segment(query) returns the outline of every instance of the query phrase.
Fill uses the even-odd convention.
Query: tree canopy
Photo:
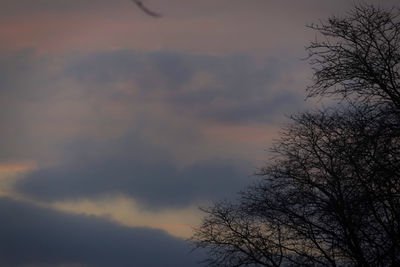
[[[206,214],[201,224],[196,230],[192,240],[197,248],[207,248],[208,256],[205,262],[213,266],[400,266],[400,89],[398,85],[400,81],[400,33],[399,10],[385,10],[368,5],[357,6],[344,17],[334,17],[310,27],[319,32],[322,38],[311,43],[308,48],[311,64],[314,70],[314,83],[307,89],[310,96],[336,96],[342,98],[341,103],[334,107],[293,115],[291,124],[284,129],[281,138],[272,149],[273,155],[265,166],[258,171],[259,179],[240,193],[240,199],[232,202],[221,202],[203,210]]]

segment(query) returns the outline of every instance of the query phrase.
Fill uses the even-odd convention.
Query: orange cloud
[[[0,175],[5,174],[12,174],[21,173],[33,170],[37,168],[36,163],[34,162],[23,162],[19,163],[15,162],[17,163],[0,163]]]
[[[133,199],[121,196],[99,199],[90,199],[74,201],[58,202],[51,204],[51,207],[63,211],[78,214],[101,216],[109,218],[109,219],[126,226],[133,227],[146,227],[165,230],[172,235],[183,238],[187,238],[191,236],[192,232],[192,227],[196,226],[200,221],[202,215],[197,207],[188,207],[181,209],[169,209],[158,211],[147,211],[140,208]]]

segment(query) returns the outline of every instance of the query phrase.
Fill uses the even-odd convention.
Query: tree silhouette
[[[272,149],[274,155],[267,165],[257,173],[262,177],[242,192],[237,202],[221,202],[203,210],[206,214],[200,226],[196,229],[192,239],[196,247],[208,249],[208,258],[204,261],[212,266],[400,266],[400,98],[399,87],[400,35],[399,12],[394,10],[388,11],[365,5],[356,7],[344,18],[333,17],[319,25],[310,25],[325,37],[322,41],[312,42],[308,49],[315,74],[315,82],[308,90],[310,96],[337,95],[346,100],[334,107],[292,116],[292,123],[285,128],[281,138]]]
[[[370,5],[357,6],[344,18],[334,16],[319,25],[311,25],[310,28],[316,30],[324,37],[323,41],[315,40],[308,48],[315,75],[314,84],[308,88],[309,96],[324,95],[340,95],[345,98],[355,96],[358,101],[366,103],[391,104],[400,110],[400,65],[400,26],[399,11],[394,9],[388,11],[380,9]]]

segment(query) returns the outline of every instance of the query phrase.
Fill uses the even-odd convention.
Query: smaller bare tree
[[[357,6],[343,18],[334,16],[318,25],[310,25],[310,27],[320,33],[323,38],[312,42],[308,50],[314,72],[314,84],[308,88],[309,96],[326,95],[340,96],[347,98],[351,96],[364,103],[390,104],[400,109],[400,14],[399,9],[385,10],[369,5]]]

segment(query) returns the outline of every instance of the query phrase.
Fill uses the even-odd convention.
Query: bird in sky
[[[138,7],[139,8],[148,15],[154,17],[158,18],[161,17],[161,14],[154,12],[147,8],[142,2],[143,1],[137,0],[132,0],[132,2],[136,4]]]

